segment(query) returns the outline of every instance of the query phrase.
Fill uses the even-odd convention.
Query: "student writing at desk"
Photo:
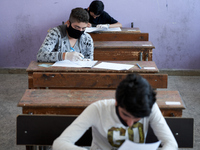
[[[160,111],[160,110],[156,102],[156,94],[150,85],[147,80],[138,75],[134,74],[129,74],[119,85],[116,90],[116,99],[102,100],[95,102],[87,107],[77,119],[67,128],[64,131],[53,143],[53,150],[69,150],[73,149],[80,150],[84,149],[84,147],[78,147],[74,144],[84,133],[89,127],[92,127],[92,134],[93,138],[91,148],[91,150],[114,150],[121,146],[122,143],[127,139],[137,143],[144,143],[147,134],[149,123],[157,137],[162,143],[162,150],[177,150],[178,148],[177,143],[172,133]]]
[[[104,28],[111,28],[122,27],[122,24],[120,23],[112,17],[106,12],[104,10],[104,6],[103,2],[98,0],[94,0],[87,9],[85,9],[89,14],[90,17],[89,22],[90,23],[89,27],[93,27]]]
[[[66,25],[62,25],[54,28],[49,31],[45,39],[38,52],[37,56],[37,60],[40,62],[54,62],[64,60],[72,60],[70,61],[84,60],[88,59],[93,60],[93,53],[94,49],[93,45],[93,41],[90,35],[84,32],[84,31],[88,25],[89,20],[89,16],[87,12],[82,8],[76,8],[71,11],[71,13],[69,19],[66,23]]]

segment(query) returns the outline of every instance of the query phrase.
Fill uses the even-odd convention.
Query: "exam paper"
[[[157,150],[157,149],[159,146],[161,142],[162,141],[160,141],[153,143],[144,143],[146,144],[140,143],[135,143],[129,140],[126,140],[121,146],[118,150],[128,150],[132,149],[139,150]]]
[[[181,103],[179,102],[169,101],[164,102],[167,104],[165,105],[181,105]]]
[[[115,70],[128,70],[134,66],[135,65],[123,64],[113,63],[101,62],[101,63],[93,67],[94,68],[106,69]]]
[[[52,66],[67,67],[90,67],[90,68],[94,66],[98,61],[77,61],[63,60],[64,61],[59,61],[53,64]]]
[[[103,28],[89,27],[91,28],[86,28],[85,32],[91,33],[90,32],[104,31],[121,31],[121,28],[119,27],[115,28],[111,28],[105,29],[107,28]]]

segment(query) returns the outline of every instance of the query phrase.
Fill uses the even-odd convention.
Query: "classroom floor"
[[[17,115],[22,113],[21,107],[16,107],[23,94],[28,87],[28,78],[27,74],[0,74],[0,150],[25,150],[25,146],[16,145],[16,119]],[[183,148],[178,150],[200,150],[200,118],[199,120],[200,112],[200,98],[199,100],[200,94],[200,76],[168,76],[168,90],[178,90],[180,93],[185,104],[186,108],[183,112],[183,117],[194,118],[194,148]]]

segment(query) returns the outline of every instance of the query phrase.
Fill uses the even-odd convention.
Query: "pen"
[[[72,53],[72,50],[74,52],[75,51],[74,48],[70,47]]]
[[[142,69],[138,63],[137,62],[137,66],[141,69]]]
[[[75,49],[71,47],[70,46],[71,51],[69,52],[75,52]],[[84,59],[84,57],[80,57],[83,59]]]

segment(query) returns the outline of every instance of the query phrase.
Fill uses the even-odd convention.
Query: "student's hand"
[[[90,23],[88,23],[87,27],[90,28],[88,27],[92,27],[92,24]]]
[[[85,58],[84,57],[81,53],[75,52],[66,52],[65,55],[65,60],[76,61],[81,61]]]
[[[104,28],[108,29],[109,28],[109,24],[99,24],[95,27],[100,28]]]
[[[91,61],[91,59],[83,59],[83,61]]]

